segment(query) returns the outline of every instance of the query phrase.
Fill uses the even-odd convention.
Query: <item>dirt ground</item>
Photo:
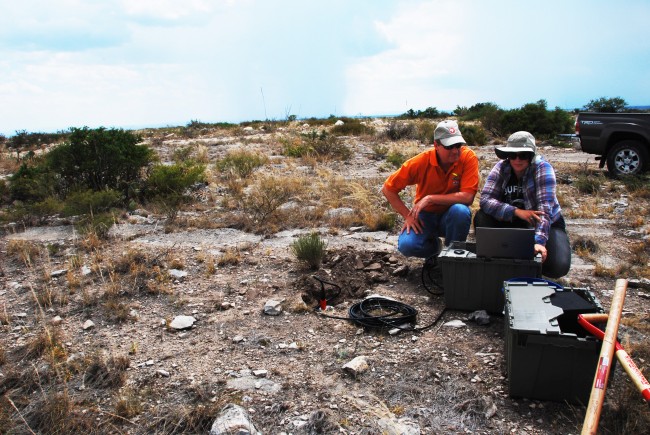
[[[329,244],[322,266],[314,271],[297,262],[289,247],[299,236],[313,230],[302,226],[265,236],[232,228],[165,227],[165,216],[153,213],[121,216],[108,241],[81,250],[84,240],[66,221],[54,220],[37,228],[6,227],[1,242],[3,272],[0,305],[4,364],[0,364],[0,391],[16,405],[3,417],[11,433],[31,433],[28,424],[53,391],[65,391],[80,412],[95,416],[96,425],[91,431],[102,433],[202,433],[190,422],[215,420],[223,404],[237,403],[247,410],[251,422],[263,433],[427,434],[456,433],[566,434],[580,432],[586,409],[580,405],[509,397],[503,316],[492,314],[488,326],[468,320],[469,312],[445,309],[444,296],[427,292],[421,281],[422,260],[405,258],[395,250],[397,231],[368,231],[363,228],[332,228],[326,221],[316,227]],[[604,276],[595,272],[599,269],[614,270],[630,258],[630,247],[648,234],[647,204],[632,199],[622,190],[613,189],[596,197],[579,193],[572,182],[581,171],[598,171],[595,160],[575,148],[540,147],[540,152],[556,166],[570,238],[592,241],[600,247],[592,256],[573,255],[572,269],[560,284],[590,288],[607,312],[616,278],[641,278],[637,276]],[[372,294],[393,298],[417,309],[417,326],[434,325],[422,331],[402,331],[394,335],[347,320],[349,307]],[[25,354],[46,325],[57,330],[68,367],[75,361],[104,361],[109,373],[117,371],[117,360],[128,366],[118,387],[89,375],[89,365],[77,371],[69,369],[64,383],[53,381],[60,376],[51,362]],[[354,152],[349,162],[327,162],[328,168],[345,179],[384,179],[390,172],[385,163],[372,158],[372,139],[343,138]],[[647,341],[648,289],[634,287],[628,290],[623,316],[644,326],[636,329],[632,321],[622,327],[621,337],[630,347]],[[264,151],[281,131],[248,133],[245,138],[205,135],[195,140],[207,147],[212,162],[240,145]],[[617,366],[601,423],[602,433],[616,433],[621,416],[620,401],[631,383]],[[206,201],[181,213],[179,220],[215,212],[222,187],[211,182]],[[323,288],[331,300],[327,318],[314,311],[322,288],[314,276],[331,283]],[[170,136],[154,145],[163,159],[174,149],[189,142]],[[477,147],[483,178],[496,159],[491,146]],[[357,356],[366,356],[369,369],[354,375],[342,367]],[[47,248],[26,260],[16,249],[20,242]],[[178,316],[193,316],[193,326],[178,331],[169,325]],[[235,249],[238,259],[211,267],[211,260]],[[271,300],[282,303],[280,315],[264,314],[264,305]],[[643,212],[641,225],[631,228],[629,208]],[[273,165],[282,165],[288,158],[274,155]],[[125,403],[134,403],[132,414],[120,410]],[[626,203],[626,211],[617,213],[617,200]],[[636,361],[648,374],[648,360]],[[445,326],[460,319],[464,327]],[[592,206],[592,213],[577,212]]]

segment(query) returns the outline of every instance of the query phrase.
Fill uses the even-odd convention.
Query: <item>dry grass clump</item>
[[[364,180],[347,180],[341,177],[329,176],[314,187],[314,191],[320,192],[321,196],[318,200],[324,210],[330,210],[338,208],[351,208],[353,213],[329,214],[330,225],[341,228],[345,228],[356,225],[364,225],[371,231],[391,230],[396,222],[396,215],[388,206],[378,187],[382,185],[383,180],[374,179]]]
[[[25,421],[31,431],[38,433],[50,433],[54,434],[63,433],[84,433],[91,434],[100,432],[97,427],[96,415],[93,411],[89,412],[85,409],[74,402],[67,390],[60,392],[55,392],[44,394],[30,406],[26,410]]]
[[[191,433],[208,433],[223,404],[219,402],[214,403],[173,406],[167,406],[159,410],[158,415],[154,418],[154,422],[148,426],[148,430],[152,433],[171,435]]]
[[[27,267],[32,267],[35,260],[43,255],[43,248],[38,244],[34,242],[14,239],[8,242],[7,247],[7,254],[9,257],[13,257],[17,259]]]
[[[572,250],[579,256],[586,259],[593,259],[593,255],[599,252],[600,248],[599,244],[595,241],[582,237],[577,237],[572,244]]]
[[[60,328],[46,327],[42,327],[38,333],[24,346],[16,353],[20,359],[35,359],[45,355],[49,357],[53,360],[61,360],[66,354],[63,344],[63,333]]]
[[[265,233],[274,232],[285,227],[285,212],[279,208],[294,199],[301,196],[305,189],[305,182],[303,178],[282,176],[278,174],[259,174],[253,178],[250,185],[244,190],[233,195],[233,202],[229,205],[237,207],[229,217],[229,225],[235,228],[240,228],[257,233]]]
[[[264,165],[268,162],[268,158],[262,154],[248,151],[243,149],[228,152],[226,156],[215,163],[215,167],[217,168],[224,178],[229,179],[236,178],[245,179],[249,177],[253,172],[257,168]]]
[[[134,390],[130,389],[121,392],[116,401],[114,413],[122,419],[131,419],[141,413],[144,409],[141,401]]]
[[[170,291],[166,285],[170,279],[164,263],[162,259],[166,253],[162,253],[155,256],[145,253],[141,251],[132,249],[124,253],[115,262],[109,270],[110,284],[107,291],[107,297],[119,295],[128,295],[137,292],[149,294],[154,294],[167,293]]]
[[[238,249],[234,248],[226,248],[224,252],[220,255],[218,257],[216,261],[217,266],[223,267],[224,266],[235,266],[240,264],[242,259],[241,253]]]
[[[130,361],[128,357],[124,356],[111,357],[107,360],[97,355],[94,355],[84,373],[84,383],[95,388],[117,388],[123,386],[126,380],[126,371],[130,365]]]
[[[578,175],[574,183],[575,186],[580,193],[589,195],[596,194],[602,190],[605,186],[606,179],[602,173],[599,172],[594,174],[590,173],[582,173]]]

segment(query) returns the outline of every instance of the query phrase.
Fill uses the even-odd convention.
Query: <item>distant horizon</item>
[[[186,121],[180,121],[176,123],[169,122],[145,124],[106,125],[74,125],[54,130],[27,131],[27,133],[33,133],[54,134],[68,131],[72,128],[102,128],[113,129],[134,130],[185,127],[193,121],[209,124],[227,123],[228,124],[238,125],[248,122],[283,122],[287,119],[272,118],[264,119],[243,119],[239,121],[211,120],[198,119],[194,118]],[[428,106],[420,109],[411,108],[404,112],[392,114],[359,114],[355,115],[339,114],[331,114],[323,116],[297,116],[296,121],[305,121],[311,119],[327,119],[332,116],[340,118],[395,118],[403,115],[409,110],[422,111],[430,107],[434,107],[439,111],[457,116],[452,114],[454,109],[449,110],[438,108],[434,106]],[[625,107],[631,109],[650,110],[650,105],[629,105]],[[0,135],[3,135],[8,138],[15,136],[15,133],[24,131],[22,130],[15,130],[10,133],[0,131]],[[520,108],[521,106],[510,108],[505,108],[491,101],[503,110],[511,110]],[[576,109],[583,110],[580,108],[560,108],[568,112],[572,112]],[[552,111],[555,108],[547,108]],[[531,102],[524,104],[536,103]],[[466,107],[472,107],[472,105]]]

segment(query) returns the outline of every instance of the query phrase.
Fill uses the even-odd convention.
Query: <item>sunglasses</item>
[[[515,153],[509,153],[508,155],[508,159],[511,160],[519,159],[520,160],[528,160],[532,157],[532,153],[528,152],[517,152]]]
[[[458,143],[448,146],[444,146],[443,144],[443,148],[447,149],[445,150],[460,149],[464,144],[462,143]]]

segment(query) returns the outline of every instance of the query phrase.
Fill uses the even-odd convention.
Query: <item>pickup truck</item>
[[[650,169],[650,113],[606,113],[582,112],[577,115],[575,126],[576,135],[579,139],[582,151],[588,153],[598,155],[601,169],[606,163],[608,171],[614,176],[629,175],[635,175]]]

